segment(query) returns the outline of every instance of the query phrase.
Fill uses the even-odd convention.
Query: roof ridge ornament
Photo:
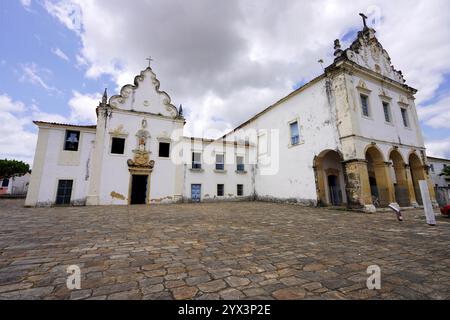
[[[108,95],[107,94],[107,88],[105,88],[102,98],[102,104],[105,105],[107,104]]]
[[[145,59],[148,60],[148,68],[152,69],[151,68],[151,62],[155,60],[150,56],[147,58]]]
[[[360,17],[361,16],[363,20],[364,29],[362,30],[366,30],[369,29],[367,25],[367,21],[365,21],[369,18],[363,13],[359,13]]]

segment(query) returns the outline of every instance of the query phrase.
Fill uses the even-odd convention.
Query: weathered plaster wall
[[[327,97],[327,80],[323,79],[311,84],[299,93],[294,95],[260,116],[242,128],[241,133],[235,133],[230,136],[236,136],[248,130],[257,130],[259,135],[269,130],[266,134],[267,138],[260,138],[258,164],[255,180],[257,198],[263,200],[293,202],[308,204],[317,204],[317,196],[313,164],[315,156],[328,149],[333,150],[339,149],[339,140],[335,122],[336,114],[333,106],[333,101]],[[299,121],[301,141],[298,146],[290,146],[290,123],[295,120]],[[269,147],[266,152],[270,154],[269,158],[262,155],[266,150],[261,144],[268,142]],[[264,165],[264,161],[270,158],[269,165]],[[274,143],[270,144],[271,138]]]
[[[68,179],[73,180],[72,203],[76,205],[84,205],[86,200],[87,192],[89,181],[89,165],[91,150],[95,136],[94,132],[81,130],[79,147],[78,151],[72,153],[72,157],[63,150],[64,146],[65,132],[65,128],[50,128],[43,131],[46,132],[46,145],[41,147],[46,151],[42,160],[38,160],[37,167],[42,166],[36,202],[32,201],[33,196],[31,193],[28,201],[27,199],[26,205],[32,205],[45,206],[54,204],[56,200],[56,196],[58,180]],[[62,164],[60,161],[62,153],[67,160],[67,164]],[[29,191],[34,192],[34,188]]]

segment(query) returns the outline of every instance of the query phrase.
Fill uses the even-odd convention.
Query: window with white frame
[[[192,169],[200,169],[202,168],[201,157],[201,153],[197,152],[193,152],[192,155]]]
[[[404,127],[408,128],[409,127],[409,123],[408,112],[406,108],[401,108],[401,113],[404,126]]]
[[[224,155],[222,154],[216,154],[216,170],[220,170],[223,171],[225,169],[224,164]]]
[[[236,157],[237,167],[237,171],[239,172],[243,172],[245,171],[244,158],[243,156],[238,156]]]
[[[362,111],[362,115],[366,117],[369,117],[370,113],[369,112],[369,99],[367,95],[361,94],[360,95],[361,105]]]
[[[389,123],[391,123],[392,122],[390,110],[390,104],[386,102],[384,102],[382,103],[383,107],[384,117],[386,122]]]
[[[298,145],[300,142],[300,138],[298,121],[293,121],[295,122],[290,123],[290,129],[291,145]]]

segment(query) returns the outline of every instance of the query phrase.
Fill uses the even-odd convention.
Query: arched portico
[[[330,206],[341,206],[347,204],[347,197],[345,191],[345,181],[344,168],[342,164],[343,160],[341,154],[333,150],[325,150],[314,158],[314,166],[316,178],[316,186],[319,205]]]
[[[395,199],[398,204],[403,207],[410,206],[411,202],[410,190],[408,184],[408,180],[407,169],[406,164],[401,154],[397,149],[393,149],[389,155],[389,159],[392,163],[391,176],[394,185]]]
[[[419,158],[416,153],[411,153],[409,157],[409,168],[410,166],[412,184],[415,197],[417,204],[422,205],[423,205],[423,202],[420,190],[419,183],[420,180],[427,180],[426,178],[426,174],[424,170],[424,166]]]
[[[366,150],[365,155],[367,163],[367,168],[369,180],[372,202],[375,207],[383,207],[387,206],[391,203],[395,202],[395,195],[394,188],[390,174],[390,163],[386,162],[381,151],[374,145],[370,145]]]

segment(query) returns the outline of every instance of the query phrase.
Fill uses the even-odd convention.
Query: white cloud
[[[182,103],[188,115],[187,133],[201,134],[202,129],[215,128],[221,132],[235,126],[290,92],[296,83],[308,80],[322,72],[317,60],[322,58],[329,63],[332,58],[334,39],[340,38],[351,29],[362,27],[358,13],[367,10],[381,13],[376,32],[381,42],[388,51],[396,68],[401,69],[410,85],[420,90],[416,101],[420,103],[432,97],[450,69],[450,49],[448,16],[443,13],[450,10],[450,2],[443,0],[419,1],[412,6],[408,0],[363,0],[358,2],[325,0],[312,1],[292,0],[207,1],[203,0],[179,1],[162,0],[136,1],[130,6],[119,0],[102,1],[82,0],[64,0],[55,2],[45,1],[46,10],[79,35],[82,47],[77,58],[79,65],[86,65],[88,77],[96,78],[103,74],[111,75],[119,87],[130,82],[146,65],[145,56],[154,56],[153,67],[161,81],[163,89],[171,95],[175,104]]]
[[[73,91],[73,95],[69,102],[70,109],[71,113],[69,119],[71,122],[78,123],[86,123],[95,124],[97,119],[96,114],[96,109],[101,99],[101,94],[82,94],[77,91]]]
[[[34,152],[36,145],[36,134],[27,130],[26,126],[30,124],[30,118],[23,114],[26,108],[22,102],[18,101],[13,101],[7,94],[0,94],[0,122],[2,125],[2,133],[0,136],[0,158],[12,158],[32,163]]]
[[[427,154],[429,156],[441,158],[450,158],[450,137],[439,140],[431,140],[426,142]]]
[[[52,48],[51,50],[53,54],[60,58],[60,59],[64,60],[68,62],[69,60],[68,56],[59,48]]]
[[[24,111],[25,110],[25,106],[22,102],[18,101],[13,101],[9,96],[5,95],[0,95],[0,111],[3,112],[10,112],[19,113]]]
[[[448,95],[443,97],[433,104],[422,107],[418,107],[418,114],[420,119],[427,125],[433,128],[438,129],[443,128],[450,129],[450,95]]]
[[[28,9],[31,5],[31,0],[20,0],[21,4],[25,7],[24,8]]]
[[[28,64],[22,65],[22,71],[23,73],[20,78],[20,82],[28,82],[35,85],[39,86],[46,90],[47,92],[60,93],[58,89],[48,84],[46,79],[52,77],[52,72],[48,69],[39,67],[36,63],[30,63]]]
[[[54,1],[44,0],[44,6],[47,11],[54,16],[69,29],[79,34],[81,31],[80,11],[81,9],[78,5],[69,0],[60,0],[56,2]]]

